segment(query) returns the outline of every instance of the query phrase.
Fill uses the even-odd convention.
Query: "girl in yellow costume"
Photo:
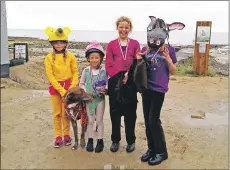
[[[64,105],[62,98],[65,94],[67,90],[77,85],[79,81],[78,77],[79,73],[76,58],[71,52],[65,50],[68,42],[68,34],[72,31],[67,27],[65,27],[56,29],[51,27],[47,27],[44,32],[49,36],[49,41],[53,47],[53,52],[49,53],[45,58],[45,64],[46,74],[48,78],[49,82],[49,92],[51,96],[51,100],[53,107],[53,120],[55,136],[56,140],[55,139],[54,147],[58,148],[63,144],[62,135],[62,127],[63,125],[64,139],[64,145],[71,145],[72,140],[70,136],[70,122],[67,118],[65,114]]]

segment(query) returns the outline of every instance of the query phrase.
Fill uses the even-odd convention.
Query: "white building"
[[[1,1],[1,78],[8,77],[9,77],[9,65],[10,61],[9,60],[8,43],[7,25],[6,6],[5,1]]]

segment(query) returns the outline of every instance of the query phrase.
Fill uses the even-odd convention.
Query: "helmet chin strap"
[[[56,54],[61,54],[66,52],[67,45],[68,43],[65,44],[64,48],[60,51],[56,50],[54,47],[54,42],[50,42],[51,46],[52,44],[53,49]]]
[[[65,53],[66,52],[66,48],[64,48],[64,49],[60,51],[56,50],[53,46],[53,49],[57,55],[58,54]]]
[[[55,49],[53,45],[52,44],[53,49],[57,55],[58,54],[65,53],[66,51],[67,45],[62,49],[64,50],[59,51]]]
[[[101,65],[101,63],[99,64],[95,67],[95,69],[99,69]],[[91,65],[90,67],[92,67]]]
[[[102,62],[101,62],[97,65],[96,69],[99,69],[101,65]]]

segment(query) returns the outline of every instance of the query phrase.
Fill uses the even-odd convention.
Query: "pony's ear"
[[[154,16],[150,16],[148,17],[152,20],[151,21],[156,19],[156,17]]]
[[[186,25],[180,22],[174,22],[171,24],[167,24],[167,25],[169,29],[169,31],[176,30],[174,29],[181,30],[185,27],[185,26]]]
[[[87,93],[86,93],[84,89],[80,88],[81,94],[81,99],[84,101],[92,100],[93,99],[92,95],[91,95]]]
[[[82,100],[85,101],[87,101],[92,100],[92,96],[90,95],[84,95],[86,96],[82,96]]]
[[[69,93],[67,92],[66,92],[63,97],[64,99],[65,101]]]

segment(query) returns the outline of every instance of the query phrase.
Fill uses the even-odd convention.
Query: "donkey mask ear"
[[[151,21],[156,19],[156,17],[154,16],[150,16],[148,17],[152,20]]]
[[[181,30],[185,27],[185,26],[186,25],[180,22],[174,22],[171,24],[167,24],[167,25],[169,29],[169,31],[176,30],[174,29]]]

